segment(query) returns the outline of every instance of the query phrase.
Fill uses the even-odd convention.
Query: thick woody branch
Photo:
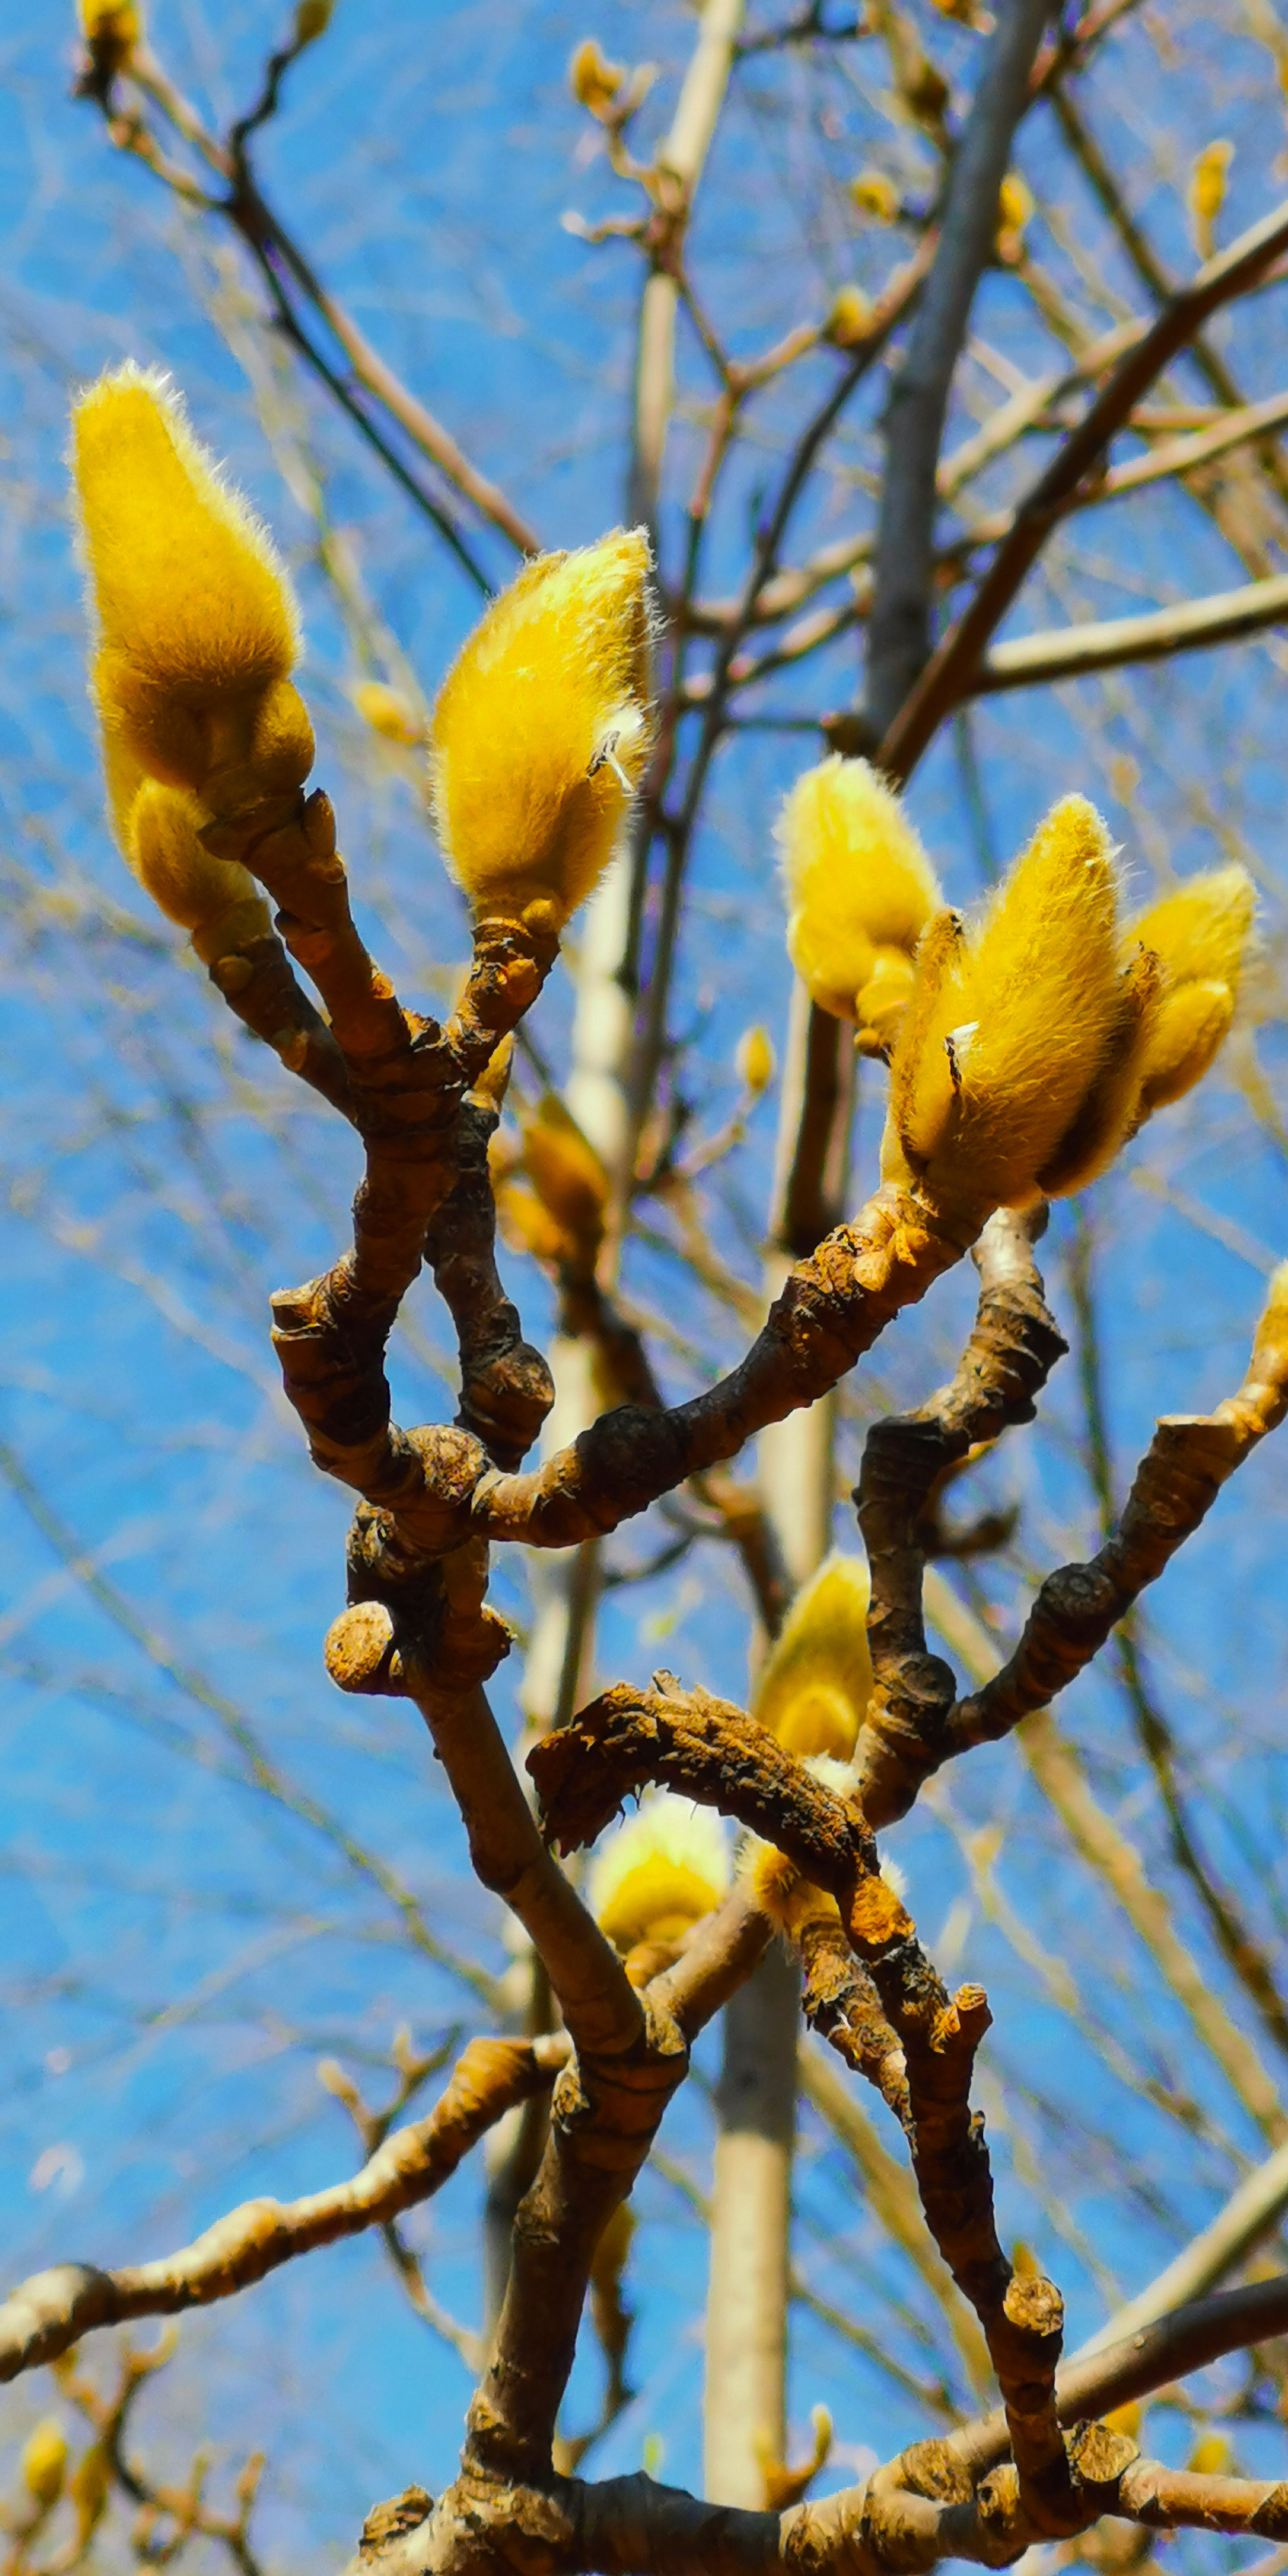
[[[950,1667],[927,1652],[922,1596],[927,1508],[938,1480],[973,1447],[1033,1418],[1036,1396],[1067,1347],[1046,1306],[1032,1246],[1045,1221],[1045,1209],[1028,1216],[1000,1210],[988,1221],[973,1252],[982,1284],[976,1319],[954,1378],[915,1413],[879,1421],[868,1433],[856,1501],[873,1580],[868,1632],[876,1691],[858,1742],[859,1797],[874,1829],[907,1813],[922,1782],[945,1758],[957,1687]]]
[[[478,2139],[509,2109],[548,2087],[569,2055],[570,2041],[559,2033],[533,2041],[480,2038],[468,2043],[440,2100],[426,2117],[391,2134],[354,2177],[289,2204],[259,2198],[234,2209],[187,2247],[150,2263],[108,2271],[70,2262],[32,2277],[0,2304],[0,2381],[55,2360],[89,2331],[145,2316],[169,2314],[235,2295],[286,2263],[319,2247],[388,2223],[440,2190]]]
[[[515,1469],[534,1440],[555,1399],[552,1376],[544,1356],[524,1339],[517,1310],[505,1294],[495,1260],[496,1209],[488,1163],[488,1145],[500,1119],[497,1109],[480,1095],[470,1095],[460,1107],[455,1134],[456,1179],[427,1228],[423,1251],[456,1329],[462,1378],[456,1425],[478,1439],[499,1468]]]
[[[578,2051],[606,2058],[634,2051],[640,2043],[645,2015],[618,1958],[542,1840],[482,1689],[463,1695],[434,1688],[430,1676],[412,1667],[409,1677],[466,1827],[472,1868],[482,1884],[500,1896],[522,1922],[542,1960]]]
[[[1135,1478],[1118,1530],[1087,1565],[1069,1565],[1048,1577],[1037,1596],[1016,1651],[995,1678],[954,1710],[947,1731],[947,1751],[955,1753],[1005,1735],[1025,1716],[1046,1704],[1087,1665],[1146,1585],[1156,1580],[1185,1541],[1199,1527],[1224,1484],[1288,1410],[1288,1321],[1272,1302],[1257,1335],[1248,1374],[1237,1394],[1221,1403],[1210,1417],[1164,1417]]]
[[[906,780],[947,711],[969,693],[981,656],[1071,495],[1098,466],[1110,442],[1146,390],[1213,312],[1260,283],[1288,247],[1288,210],[1281,206],[1198,271],[1192,282],[1173,297],[1150,328],[1124,356],[1079,425],[1032,488],[963,615],[942,642],[888,730],[881,748],[881,764],[890,774]]]

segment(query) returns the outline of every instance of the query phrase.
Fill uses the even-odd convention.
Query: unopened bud
[[[754,1097],[760,1097],[772,1081],[776,1067],[775,1053],[767,1030],[758,1024],[747,1029],[739,1041],[735,1059],[738,1076],[747,1092]]]
[[[23,2482],[34,2500],[46,2510],[51,2509],[61,2495],[66,2471],[68,2447],[62,2428],[54,2418],[44,2418],[37,2424],[23,2448],[19,2464]]]

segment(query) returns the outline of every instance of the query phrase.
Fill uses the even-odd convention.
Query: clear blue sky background
[[[481,2023],[478,1997],[419,1947],[361,1854],[393,1871],[446,1945],[505,1966],[497,1923],[464,1871],[460,1839],[414,1722],[395,1704],[339,1702],[320,1669],[320,1638],[340,1602],[345,1504],[309,1473],[266,1343],[267,1291],[331,1260],[343,1241],[354,1144],[219,1016],[192,964],[146,914],[109,844],[85,699],[79,590],[64,499],[65,422],[76,382],[127,353],[171,366],[197,423],[277,530],[302,587],[321,779],[334,791],[364,923],[408,997],[442,996],[466,951],[457,897],[448,888],[405,777],[364,740],[346,688],[359,665],[319,560],[310,479],[364,584],[374,613],[430,689],[475,613],[475,601],[432,534],[269,345],[233,244],[181,217],[149,172],[110,151],[95,111],[69,97],[74,45],[63,14],[0,1],[0,871],[4,873],[1,1180],[8,1200],[0,1346],[4,1830],[0,2207],[8,2278],[63,2257],[142,2258],[181,2241],[243,2195],[316,2187],[347,2167],[352,2133],[317,2083],[319,2056],[336,2055],[381,2099],[388,2047],[405,2019],[420,2043]],[[565,91],[567,53],[590,27],[577,10],[342,1],[261,152],[275,199],[323,274],[553,543],[578,542],[620,516],[636,280],[626,248],[589,248],[560,227],[571,205],[590,218],[625,203]],[[983,1757],[953,1791],[966,1830],[1000,1826],[1008,1893],[1040,1942],[1082,1975],[1092,2020],[1204,2105],[1197,2135],[1113,2078],[970,1899],[955,1834],[918,1818],[897,1839],[926,1936],[956,1975],[983,1976],[999,2025],[990,2078],[1007,2228],[1037,2242],[1068,2290],[1075,2334],[1138,2285],[1228,2188],[1256,2141],[1118,1930],[1102,1927],[1012,1749]],[[916,782],[914,806],[955,900],[1033,825],[1045,802],[1082,785],[1110,811],[1142,893],[1237,849],[1263,892],[1267,950],[1258,1059],[1281,1106],[1282,667],[1262,643],[1132,681],[993,702],[976,725],[988,831],[970,813],[950,741]],[[328,2252],[186,2328],[166,2387],[147,2398],[156,2457],[177,2468],[199,2431],[215,2443],[216,2481],[260,2437],[271,2454],[264,2516],[271,2559],[296,2562],[307,2544],[332,2559],[373,2499],[454,2461],[468,2382],[365,2243]],[[1286,1167],[1231,1080],[1163,1120],[1093,1197],[1109,1394],[1120,1475],[1155,1413],[1208,1405],[1237,1382],[1264,1272],[1288,1246]],[[1276,1943],[1281,1935],[1282,1467],[1268,1452],[1160,1592],[1159,1686],[1187,1746],[1194,1783],[1215,1795],[1210,1845]],[[845,176],[913,148],[810,70],[742,73],[695,240],[704,298],[739,351],[812,312],[848,277],[880,276],[890,248],[840,211]],[[739,736],[718,766],[699,853],[674,1019],[693,1045],[687,1087],[699,1129],[715,1127],[737,1093],[732,1058],[742,1028],[762,1017],[781,1040],[788,988],[769,834],[781,790],[809,754],[797,736]],[[1189,262],[1179,177],[1216,104],[1237,142],[1230,225],[1270,204],[1280,119],[1259,49],[1225,43],[1200,13],[1175,13],[1175,95],[1153,94],[1156,58],[1129,34],[1092,98],[1165,258]],[[639,2398],[597,2457],[697,2477],[701,2230],[657,2176],[632,2292]],[[1213,527],[1181,495],[1080,524],[1016,625],[1124,611],[1245,577]],[[929,2369],[918,2294],[870,2227],[850,2178],[807,2128],[799,2251],[803,2275],[833,2304],[883,2318],[882,2332],[914,2372]],[[612,1596],[602,1638],[605,1677],[664,1660],[737,1696],[744,1682],[745,1624],[732,1574],[706,1558]],[[1048,1429],[988,1471],[989,1491],[1023,1501],[1021,1558],[989,1579],[1004,1612],[1027,1570],[1094,1543],[1074,1378],[1052,1391]],[[802,2320],[792,2414],[833,2408],[843,2471],[922,2428],[923,2418],[874,2363]],[[157,6],[169,68],[221,121],[251,94],[278,21],[257,4]],[[727,588],[801,408],[825,382],[821,360],[758,414],[712,541],[706,584]],[[856,1391],[858,1415],[916,1400],[949,1366],[969,1307],[964,1279],[891,1337]],[[1084,1685],[1071,1721],[1102,1793],[1154,1855],[1163,1849],[1111,1683]],[[663,1253],[637,1251],[630,1282],[679,1335],[660,1360],[677,1392],[737,1346]],[[477,2169],[412,2228],[437,2295],[463,2319],[477,2304]],[[443,1316],[427,1290],[395,1352],[395,1403],[403,1420],[439,1419],[450,1406]],[[692,35],[685,9],[605,7],[594,26],[610,53],[662,62],[654,127]],[[772,1104],[729,1169],[717,1216],[722,1250],[754,1280]],[[842,469],[809,503],[793,548],[850,524],[872,462],[879,384],[836,451]],[[1249,396],[1285,380],[1284,289],[1241,323],[1233,351]],[[1030,370],[1053,363],[1011,280],[991,279],[981,308],[992,346]],[[854,691],[853,639],[822,673],[780,681],[764,701],[782,709],[843,703]],[[709,2114],[700,2093],[677,2114],[665,2145],[705,2183]],[[691,399],[703,389],[686,347],[675,446],[678,495],[697,453]],[[1129,291],[1082,199],[1060,200],[1112,292]],[[568,990],[557,982],[536,1030],[557,1067],[566,1050]],[[880,1106],[871,1082],[860,1109],[857,1164],[874,1177]],[[1036,119],[1021,155],[1039,187],[1050,179],[1051,126]],[[579,2365],[574,2424],[597,2402],[594,2357]],[[1030,2164],[1045,2153],[1060,2185],[1045,2207]],[[974,40],[939,30],[964,83]],[[527,1598],[502,1567],[496,1597],[521,1619]],[[16,2439],[47,2391],[8,2401]],[[653,1534],[628,1529],[614,1561],[636,1561]],[[1057,1302],[1069,1213],[1052,1230]],[[534,1322],[549,1321],[539,1280],[523,1279]],[[479,549],[496,578],[508,568],[486,535]]]

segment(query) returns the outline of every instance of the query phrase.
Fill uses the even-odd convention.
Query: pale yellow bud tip
[[[765,1028],[758,1024],[746,1030],[739,1041],[735,1059],[738,1076],[747,1092],[758,1099],[772,1082],[776,1067],[774,1047]]]
[[[646,1793],[636,1814],[617,1828],[598,1854],[590,1875],[590,1907],[608,1938],[625,1954],[643,1941],[674,1942],[701,1917],[715,1908],[729,1889],[730,1871],[727,1835],[718,1816],[659,1790]]]
[[[426,739],[425,723],[402,692],[387,684],[374,681],[359,681],[351,689],[352,701],[357,712],[371,729],[383,738],[412,749],[422,746]]]
[[[762,1668],[753,1701],[753,1714],[787,1749],[803,1758],[825,1756],[847,1763],[852,1755],[873,1685],[866,1626],[869,1598],[868,1570],[863,1560],[833,1553],[798,1594]]]
[[[653,727],[648,538],[637,530],[614,532],[590,548],[534,559],[486,612],[447,677],[434,711],[429,754],[435,818],[447,863],[466,891],[476,918],[510,917],[540,899],[557,929],[592,889],[613,856],[651,754]]]
[[[822,1008],[858,1022],[860,1042],[876,1053],[892,1041],[911,983],[911,962],[924,926],[942,900],[935,873],[896,793],[866,761],[832,755],[800,778],[785,800],[777,828],[788,913],[788,953],[814,1001]],[[876,1017],[864,1017],[869,1002]]]
[[[20,2456],[19,2468],[24,2485],[37,2503],[48,2511],[57,2502],[64,2484],[68,2455],[67,2441],[59,2423],[54,2418],[45,2418],[38,2423],[26,2441]]]
[[[855,285],[846,285],[837,291],[823,326],[822,337],[832,345],[842,349],[852,348],[867,338],[872,328],[873,308],[870,299]]]
[[[892,223],[898,215],[900,203],[899,193],[892,180],[886,174],[868,168],[849,183],[848,193],[856,210],[882,223]]]
[[[625,68],[608,60],[595,39],[585,39],[574,51],[569,64],[569,83],[573,96],[592,114],[601,119],[610,111],[618,97],[626,78]]]

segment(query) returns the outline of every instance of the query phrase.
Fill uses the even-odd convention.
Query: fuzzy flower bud
[[[533,1112],[523,1117],[523,1167],[548,1214],[569,1234],[580,1241],[599,1242],[610,1190],[609,1178],[602,1161],[557,1094],[544,1093]]]
[[[297,0],[294,23],[293,38],[295,45],[302,48],[315,41],[327,30],[334,12],[335,0]]]
[[[858,1022],[859,1044],[869,1053],[883,1052],[892,1043],[912,985],[914,952],[926,922],[943,900],[934,872],[896,794],[866,761],[832,755],[799,779],[785,801],[777,831],[789,912],[788,953],[818,1006]]]
[[[55,2418],[44,2418],[36,2425],[22,2449],[19,2464],[20,2474],[28,2492],[45,2511],[51,2510],[61,2495],[66,2472],[68,2447],[62,2428]]]
[[[1129,926],[1128,937],[1158,958],[1163,983],[1145,1039],[1140,1070],[1139,1117],[1183,1096],[1209,1068],[1230,1026],[1253,926],[1256,892],[1246,870],[1234,864],[1196,878],[1149,909]]]
[[[867,1566],[862,1559],[833,1552],[798,1593],[760,1672],[751,1712],[789,1751],[803,1758],[826,1756],[845,1763],[852,1755],[873,1685],[866,1626],[870,1592]]]
[[[270,910],[248,870],[242,864],[213,856],[198,835],[207,815],[197,797],[149,780],[141,787],[130,813],[125,852],[133,873],[162,912],[189,933],[196,954],[208,965],[271,932]]]
[[[1024,255],[1026,230],[1034,211],[1034,199],[1024,179],[1013,170],[1003,179],[999,193],[998,222],[995,245],[998,258],[1006,266],[1016,266]]]
[[[1087,1155],[1070,1174],[1068,1147],[1092,1101],[1118,1086],[1114,1100],[1101,1103],[1099,1151],[1107,1129],[1119,1142],[1129,1116],[1131,1067],[1143,1006],[1120,960],[1114,854],[1105,825],[1086,799],[1071,795],[1053,808],[975,926],[946,911],[931,921],[919,950],[914,988],[892,1061],[890,1106],[882,1165],[886,1179],[917,1182],[941,1209],[971,1213],[1030,1202],[1044,1192],[1075,1187],[1087,1176]]]
[[[642,530],[614,533],[582,551],[535,558],[488,609],[448,674],[433,714],[430,759],[435,820],[448,865],[465,890],[476,918],[511,915],[536,902],[546,925],[559,928],[591,890],[611,860],[650,755],[653,727],[647,540]]]
[[[570,88],[575,99],[594,116],[603,120],[618,98],[626,77],[625,68],[608,60],[596,40],[586,39],[576,47],[569,63],[568,75]]]
[[[619,1826],[597,1855],[590,1877],[589,1904],[607,1937],[625,1954],[643,1941],[672,1942],[720,1903],[730,1884],[729,1842],[720,1819],[709,1811],[659,1790],[646,1792],[635,1815]]]
[[[110,773],[124,767],[200,794],[210,811],[225,815],[299,786],[312,764],[313,744],[307,713],[289,678],[299,645],[297,611],[267,534],[191,433],[182,404],[162,374],[127,364],[99,379],[79,400],[73,414],[73,462],[99,640],[93,676]]]
[[[73,2474],[70,2484],[70,2496],[76,2512],[78,2551],[83,2551],[104,2513],[110,2489],[110,2469],[107,2456],[101,2445],[96,2444],[84,2453]]]

